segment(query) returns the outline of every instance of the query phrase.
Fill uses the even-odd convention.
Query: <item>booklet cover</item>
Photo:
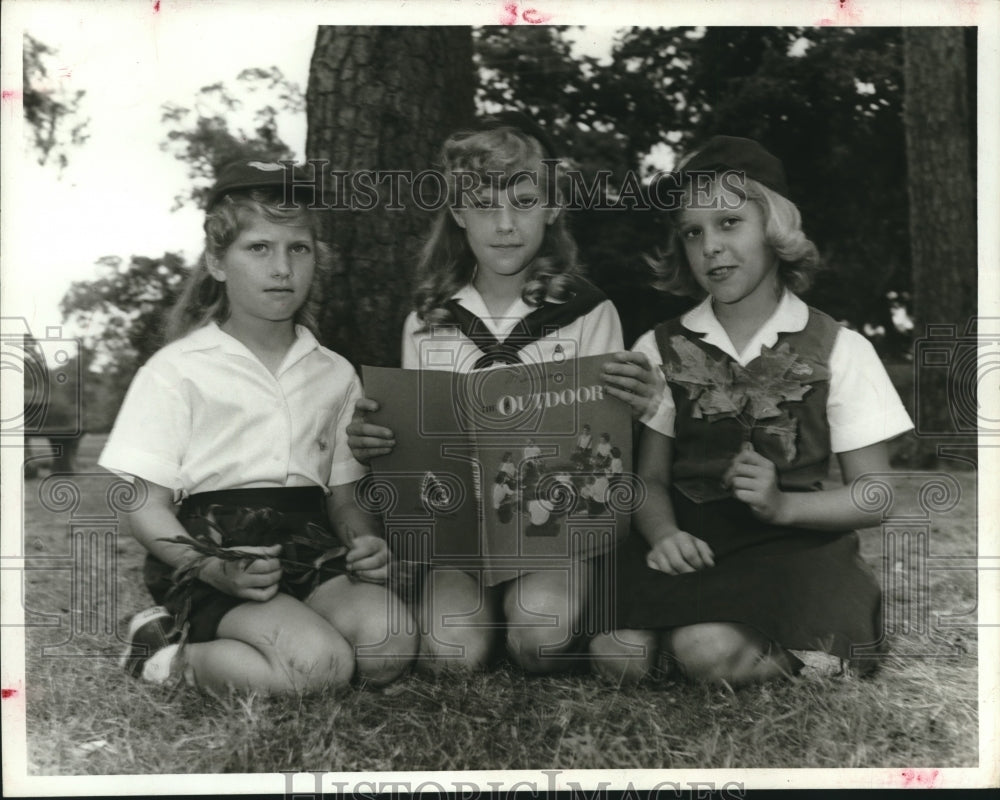
[[[489,586],[524,572],[565,568],[571,561],[610,550],[626,534],[635,493],[630,472],[632,460],[632,426],[629,406],[606,393],[600,374],[605,355],[537,365],[502,366],[469,373],[363,367],[364,392],[382,406],[368,421],[394,430],[397,445],[390,455],[374,459],[365,492],[370,504],[384,515],[390,540],[400,558],[480,572]]]

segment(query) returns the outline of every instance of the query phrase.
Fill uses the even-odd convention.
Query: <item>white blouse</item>
[[[182,495],[237,488],[343,485],[359,479],[368,470],[354,459],[347,444],[346,427],[351,419],[356,400],[362,396],[361,384],[349,361],[320,345],[306,327],[296,327],[297,337],[276,374],[271,374],[259,359],[239,341],[212,323],[159,350],[136,374],[99,461],[103,467],[158,483]]]
[[[830,388],[827,403],[827,417],[830,430],[832,451],[839,454],[890,439],[914,427],[884,367],[870,342],[857,332],[842,327],[839,331],[830,356]],[[786,291],[774,313],[757,332],[741,353],[737,352],[713,311],[710,297],[681,317],[681,324],[691,331],[704,334],[703,340],[717,347],[742,366],[759,357],[762,346],[774,347],[780,332],[796,332],[805,329],[809,315],[808,306],[790,291]],[[673,438],[676,409],[670,391],[666,391],[655,414],[643,421],[648,427]],[[648,331],[638,339],[632,349],[646,355],[654,366],[663,364],[653,331]]]
[[[624,350],[623,335],[618,314],[611,300],[605,300],[586,314],[559,328],[519,351],[525,364],[535,364],[570,358],[598,355]],[[430,369],[469,372],[484,353],[456,327],[444,326],[434,331],[419,331],[423,324],[414,310],[406,319],[402,340],[402,366],[411,369]],[[470,283],[454,295],[459,304],[481,319],[489,332],[501,342],[510,334],[516,324],[536,309],[519,298],[502,314],[494,318],[477,290]]]

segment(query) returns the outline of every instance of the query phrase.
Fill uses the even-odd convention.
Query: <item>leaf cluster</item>
[[[39,164],[44,165],[53,157],[60,171],[68,165],[67,151],[86,142],[89,137],[87,130],[90,119],[81,115],[80,108],[81,101],[85,94],[83,90],[71,91],[53,77],[52,72],[57,51],[25,32],[23,39],[23,110],[28,134]]]
[[[786,460],[793,461],[796,455],[797,422],[780,404],[801,401],[812,387],[810,381],[816,379],[813,366],[798,356],[786,341],[774,348],[762,347],[760,357],[746,366],[742,366],[724,357],[714,358],[684,336],[676,335],[670,338],[669,357],[661,368],[667,380],[684,388],[692,403],[692,417],[712,422],[728,418],[736,418],[749,434],[755,428],[779,438]]]
[[[168,252],[159,257],[133,256],[126,267],[118,256],[103,256],[98,262],[98,278],[73,282],[59,305],[64,321],[72,322],[94,357],[94,367],[103,369],[111,365],[133,371],[142,365],[163,343],[163,331],[166,314],[181,292],[188,270],[182,258],[178,254]]]
[[[287,79],[278,67],[249,68],[240,72],[236,79],[241,95],[252,99],[263,93],[271,98],[253,112],[251,131],[230,127],[232,120],[243,108],[245,102],[220,82],[201,87],[190,107],[176,103],[167,103],[162,108],[161,121],[170,127],[160,148],[186,163],[193,187],[175,198],[175,209],[189,202],[203,209],[208,191],[218,172],[229,163],[239,160],[277,161],[294,159],[295,153],[281,138],[278,131],[278,118],[281,113],[301,114],[305,108],[304,94],[296,83]]]
[[[588,35],[586,29],[515,26],[482,31],[476,38],[477,61],[485,76],[476,98],[483,109],[516,108],[536,114],[566,155],[588,175],[601,168],[613,171],[611,194],[622,187],[624,171],[650,172],[646,156],[653,148],[680,156],[716,133],[755,138],[783,158],[792,196],[802,212],[806,235],[817,244],[827,267],[806,299],[840,319],[848,319],[858,327],[887,314],[886,291],[909,288],[905,145],[902,121],[901,32],[895,28],[708,27],[631,28],[618,38],[607,61],[575,56],[569,39]],[[652,278],[642,258],[666,244],[668,224],[657,212],[576,211],[574,233],[591,275],[614,299],[637,311],[624,320],[628,340],[682,308],[675,302],[659,301],[640,291]]]
[[[212,558],[231,563],[249,564],[267,556],[241,548],[275,543],[276,537],[286,539],[282,554],[278,559],[282,567],[282,585],[292,586],[319,582],[321,574],[325,579],[335,575],[349,575],[353,581],[355,577],[344,567],[339,567],[329,563],[346,555],[348,549],[339,538],[314,523],[306,523],[306,534],[294,532],[287,535],[283,530],[283,515],[269,508],[256,509],[238,508],[227,533],[216,521],[214,514],[222,508],[214,505],[201,519],[205,526],[190,526],[187,534],[166,539],[168,543],[186,545],[197,555],[175,570],[172,576],[173,585],[168,593],[168,599],[178,602],[183,611],[175,620],[175,625],[181,626],[189,611],[192,592],[202,567]],[[304,547],[320,553],[308,561],[298,560],[296,546]]]

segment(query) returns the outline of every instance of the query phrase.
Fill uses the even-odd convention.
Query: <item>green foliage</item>
[[[81,339],[80,373],[85,376],[82,393],[84,430],[109,431],[135,371],[162,345],[166,315],[179,295],[188,270],[181,257],[173,253],[166,253],[160,258],[133,256],[126,268],[119,257],[107,256],[98,260],[98,278],[73,282],[59,305],[64,320],[72,324]]]
[[[80,116],[79,106],[85,91],[71,92],[54,80],[52,73],[56,51],[25,32],[23,39],[23,110],[28,132],[39,164],[44,165],[53,157],[60,170],[68,164],[67,149],[84,143],[88,137],[86,130],[89,120]]]

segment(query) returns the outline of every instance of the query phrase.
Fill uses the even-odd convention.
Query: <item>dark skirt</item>
[[[345,555],[328,558],[329,553],[343,548],[329,530],[324,491],[319,487],[295,487],[291,488],[243,489],[198,493],[183,500],[177,519],[193,539],[210,540],[221,547],[282,545],[283,576],[278,590],[303,600],[322,582],[345,572]],[[148,554],[144,566],[144,580],[155,601],[165,606],[179,624],[189,623],[189,639],[192,643],[215,639],[219,623],[228,611],[247,601],[224,593],[197,579],[181,593],[175,585],[173,568]]]
[[[714,552],[715,567],[691,573],[670,576],[646,566],[649,545],[635,530],[616,552],[613,628],[664,629],[710,622],[728,622],[749,625],[788,650],[823,650],[850,661],[853,648],[882,649],[881,593],[874,574],[859,556],[859,539],[855,532],[828,532],[776,526],[757,520],[746,505],[732,498],[697,505],[676,492],[671,493],[679,528],[707,542]],[[862,672],[873,664],[870,658],[854,664]]]

